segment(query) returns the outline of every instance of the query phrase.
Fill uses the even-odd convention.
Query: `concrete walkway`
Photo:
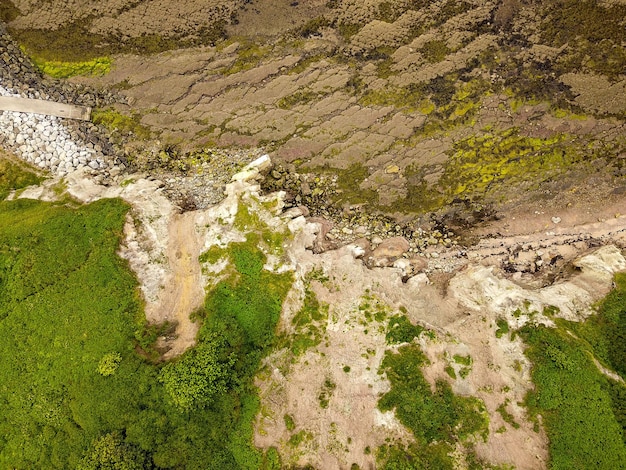
[[[43,100],[14,97],[0,96],[0,111],[11,111],[41,114],[60,117],[87,121],[90,120],[91,108],[87,107],[66,104]]]

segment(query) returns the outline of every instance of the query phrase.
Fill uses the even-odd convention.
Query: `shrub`
[[[122,355],[116,352],[112,352],[104,355],[100,361],[98,365],[97,371],[103,376],[109,376],[114,374],[118,367],[122,359]]]

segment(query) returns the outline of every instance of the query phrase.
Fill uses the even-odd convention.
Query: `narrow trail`
[[[194,345],[199,326],[190,319],[190,315],[203,304],[205,294],[201,279],[201,269],[198,260],[202,244],[196,229],[196,212],[188,212],[183,214],[175,214],[170,222],[169,241],[167,251],[171,273],[165,283],[164,291],[160,297],[163,301],[159,308],[160,317],[176,322],[175,338],[167,344],[170,349],[164,355],[164,359],[169,359],[183,353],[187,349]]]

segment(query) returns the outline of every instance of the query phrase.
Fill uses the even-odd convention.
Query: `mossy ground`
[[[99,57],[88,61],[74,62],[48,61],[33,55],[31,59],[34,65],[43,73],[53,78],[67,78],[75,76],[99,76],[104,75],[110,71],[112,63],[110,57]]]
[[[129,116],[121,113],[111,108],[97,108],[92,111],[91,118],[94,123],[102,125],[112,132],[119,132],[123,135],[127,135],[132,134],[138,138],[143,139],[148,139],[151,135],[149,129],[140,124],[141,115],[136,113]]]
[[[9,28],[9,32],[24,49],[28,55],[40,61],[51,62],[67,62],[74,63],[89,62],[104,56],[122,53],[153,54],[175,49],[203,45],[213,45],[226,37],[224,23],[219,21],[210,26],[200,28],[194,35],[165,36],[155,33],[124,39],[118,36],[106,36],[88,31],[91,18],[87,18],[80,21],[65,24],[56,29],[23,29]]]

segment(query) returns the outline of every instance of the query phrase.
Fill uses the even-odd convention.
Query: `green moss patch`
[[[449,48],[446,45],[445,41],[439,40],[434,40],[426,43],[420,50],[420,51],[426,60],[431,63],[437,63],[443,61],[447,55],[451,52]]]
[[[116,131],[125,134],[132,134],[141,139],[147,139],[151,136],[149,129],[140,124],[141,115],[136,113],[131,116],[122,114],[111,108],[97,108],[92,111],[91,117],[92,121],[96,124],[102,125],[110,131]]]
[[[618,3],[606,4],[594,1],[561,0],[548,2],[545,6],[546,21],[541,23],[542,40],[549,44],[559,47],[569,43],[570,49],[557,66],[564,72],[588,69],[612,78],[622,75],[626,64],[626,52],[623,46],[626,36],[622,20],[626,15],[626,6]]]
[[[317,92],[315,92],[308,90],[310,91],[298,91],[291,95],[286,96],[282,98],[277,102],[277,106],[282,109],[290,109],[298,105],[303,105],[311,102],[316,99],[320,96]]]
[[[108,57],[99,57],[88,61],[74,62],[49,61],[35,56],[31,56],[34,65],[43,73],[54,78],[67,78],[75,76],[101,76],[106,74],[111,70],[112,60]]]
[[[249,70],[259,65],[264,59],[268,57],[272,51],[272,47],[268,46],[262,46],[254,42],[242,40],[239,48],[237,51],[237,57],[231,65],[221,70],[221,74],[225,75],[229,75]]]
[[[455,144],[455,150],[447,164],[439,184],[447,189],[449,197],[483,195],[490,193],[502,194],[506,188],[524,182],[532,182],[536,185],[538,181],[546,180],[566,170],[573,164],[580,161],[582,157],[580,150],[567,142],[568,136],[560,135],[546,139],[521,136],[515,128],[496,134],[487,134],[477,137],[471,137]]]

